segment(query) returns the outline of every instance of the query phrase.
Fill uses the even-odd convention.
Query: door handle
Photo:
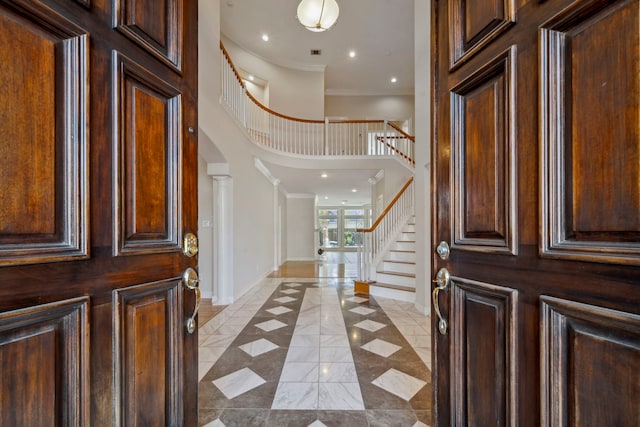
[[[443,317],[439,308],[439,299],[438,301],[439,292],[442,291],[448,290],[450,282],[450,274],[446,268],[441,268],[438,272],[435,279],[432,280],[439,285],[433,289],[432,296],[432,300],[434,307],[435,312],[439,319],[438,327],[439,331],[442,335],[447,335],[448,325],[446,319]]]
[[[196,329],[196,325],[195,318],[198,312],[201,299],[201,293],[199,287],[199,278],[197,272],[193,268],[189,267],[185,271],[182,278],[185,288],[189,289],[194,291],[196,299],[193,314],[187,319],[186,324],[186,329],[189,334],[192,334]]]

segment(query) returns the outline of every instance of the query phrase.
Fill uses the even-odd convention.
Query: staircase
[[[369,282],[369,294],[376,296],[380,296],[393,299],[411,302],[415,301],[416,275],[415,236],[415,217],[411,217],[407,223],[406,223],[377,266],[376,273],[376,282]]]

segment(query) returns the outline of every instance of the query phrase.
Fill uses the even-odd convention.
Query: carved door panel
[[[445,267],[450,275],[441,274],[433,292],[443,321],[433,312],[435,411],[436,425],[534,425],[640,425],[640,267],[640,3],[636,1],[555,0],[522,2],[513,0],[433,1],[435,50],[435,105],[433,163],[434,214],[434,272]],[[435,251],[440,240],[450,244],[450,256],[443,260]]]
[[[197,425],[197,334],[187,332],[186,324],[194,310],[196,295],[183,284],[183,272],[197,260],[184,254],[184,236],[196,232],[197,162],[197,2],[189,0],[150,1],[109,0],[0,0],[0,232],[0,425]]]

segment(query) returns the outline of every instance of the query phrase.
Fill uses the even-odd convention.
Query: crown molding
[[[415,96],[415,92],[413,88],[409,89],[405,89],[377,91],[365,91],[354,89],[332,89],[328,88],[324,90],[325,96]]]

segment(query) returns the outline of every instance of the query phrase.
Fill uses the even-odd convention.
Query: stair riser
[[[390,261],[398,261],[415,262],[416,257],[415,256],[415,252],[399,252],[389,251],[385,257],[385,259],[386,259]]]
[[[380,287],[377,287],[371,284],[370,289],[370,295],[383,297],[401,301],[415,302],[415,292],[411,292]]]
[[[416,264],[396,263],[398,262],[383,261],[382,266],[382,270],[389,272],[396,272],[414,274],[415,276],[416,270]]]
[[[415,242],[407,242],[397,241],[392,244],[391,250],[415,251]]]
[[[403,227],[403,232],[414,232],[415,234],[415,225],[413,224],[408,224]]]
[[[402,286],[406,286],[415,288],[415,278],[413,277],[400,276],[391,274],[383,273],[377,273],[377,278],[375,279],[379,282]]]
[[[402,231],[404,232],[400,233],[396,239],[398,241],[407,240],[411,241],[415,241],[416,235],[415,233],[409,233]]]

